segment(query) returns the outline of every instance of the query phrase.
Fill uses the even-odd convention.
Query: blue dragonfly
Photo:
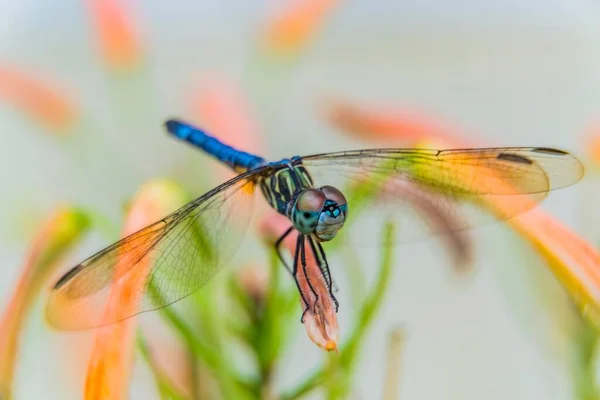
[[[268,204],[278,213],[290,219],[290,226],[275,244],[281,260],[295,278],[299,268],[306,268],[306,256],[309,251],[319,265],[331,297],[337,305],[332,289],[332,280],[323,243],[333,240],[350,217],[349,205],[362,205],[361,218],[370,221],[401,214],[405,207],[397,206],[406,198],[407,188],[423,193],[441,209],[462,215],[453,225],[430,224],[419,230],[401,218],[400,231],[395,235],[400,243],[429,235],[469,229],[490,220],[490,211],[482,211],[482,203],[498,198],[525,199],[503,209],[494,210],[491,220],[509,219],[533,207],[551,191],[573,184],[583,176],[583,166],[577,158],[562,150],[540,147],[475,148],[442,150],[390,148],[357,150],[318,154],[269,162],[258,156],[234,149],[186,122],[169,120],[164,124],[169,133],[209,154],[236,171],[238,175],[154,223],[110,245],[69,270],[53,286],[47,305],[47,319],[55,328],[66,330],[86,329],[121,321],[140,313],[168,306],[196,291],[206,283],[228,262],[239,247],[249,224],[255,188],[259,188]],[[102,307],[112,286],[128,278],[143,264],[142,259],[150,263],[151,269],[139,293],[139,308],[135,311],[128,310],[107,320]],[[279,248],[283,240],[294,231],[298,231],[295,255],[291,267],[286,263]],[[368,243],[371,236],[359,230],[359,244]],[[385,199],[385,204],[370,201],[375,195]],[[301,292],[306,312],[310,306]],[[346,197],[339,188],[346,188]]]

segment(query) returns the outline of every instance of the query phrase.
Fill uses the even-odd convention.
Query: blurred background
[[[23,324],[13,385],[14,399],[81,399],[94,332],[62,333],[49,329],[44,320],[44,305],[51,283],[72,264],[115,240],[127,203],[144,184],[157,178],[170,178],[195,198],[229,177],[225,172],[214,173],[216,162],[166,135],[161,125],[167,117],[178,116],[202,126],[225,126],[222,140],[270,159],[346,149],[416,145],[402,135],[350,134],[327,113],[338,102],[435,127],[465,143],[479,145],[559,147],[585,159],[588,178],[580,185],[553,193],[540,207],[595,247],[598,242],[594,158],[595,128],[600,122],[600,3],[582,0],[434,1],[306,1],[200,1],[192,2],[57,0],[51,2],[2,0],[0,4],[0,179],[0,305],[9,307],[33,238],[57,207],[67,204],[85,212],[94,227],[59,268],[47,276]],[[474,262],[468,275],[454,273],[448,253],[439,239],[396,247],[393,271],[385,297],[361,348],[349,397],[355,399],[383,399],[390,331],[402,328],[402,349],[398,399],[592,399],[595,381],[595,337],[544,260],[505,224],[493,224],[473,233]],[[294,322],[298,331],[281,358],[275,386],[282,389],[293,386],[329,357],[305,337],[297,308]],[[358,309],[353,304],[342,248],[331,261],[341,305],[339,315],[342,342]],[[129,391],[132,399],[158,398],[149,368],[137,358]],[[380,252],[369,250],[358,254],[368,283],[375,281]],[[262,246],[249,246],[247,264],[265,265],[268,253]],[[231,104],[241,105],[244,117],[226,114]],[[318,391],[306,398],[325,398]],[[230,264],[227,275],[238,268]],[[258,236],[255,226],[248,235]]]

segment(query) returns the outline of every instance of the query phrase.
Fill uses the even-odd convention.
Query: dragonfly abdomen
[[[169,133],[201,149],[224,163],[237,172],[241,173],[258,167],[266,164],[266,161],[261,157],[245,152],[237,150],[232,147],[221,142],[197,128],[177,120],[167,120],[165,125]]]

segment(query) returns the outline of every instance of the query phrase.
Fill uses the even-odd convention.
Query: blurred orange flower
[[[129,380],[133,358],[134,338],[136,322],[133,318],[121,322],[105,326],[98,330],[89,362],[85,386],[85,399],[123,399],[128,397],[127,387]],[[176,185],[167,181],[154,181],[143,186],[133,200],[125,222],[123,236],[133,233],[149,224],[154,222],[184,203],[186,199],[181,189]],[[137,295],[145,283],[152,266],[148,257],[140,261],[134,271],[127,275],[127,279],[123,279],[113,285],[104,313],[107,320],[115,320],[114,314],[121,315],[124,311],[127,315],[135,313],[141,299]]]
[[[590,131],[590,135],[587,139],[587,144],[586,148],[587,150],[587,154],[595,165],[600,165],[600,132],[597,126]]]
[[[94,26],[99,43],[101,55],[109,66],[116,69],[128,69],[136,66],[141,57],[141,47],[139,43],[134,25],[125,9],[122,1],[116,0],[87,0],[90,10]]]
[[[52,85],[16,68],[7,66],[0,66],[0,97],[33,118],[46,127],[55,131],[63,132],[69,129],[75,121],[76,111],[73,104],[65,95]]]
[[[306,272],[300,264],[295,276],[298,288],[302,295],[301,302],[304,313],[302,321],[309,337],[314,343],[328,351],[337,351],[339,340],[339,327],[336,312],[336,305],[330,294],[329,289],[314,255],[307,244],[306,261]],[[270,242],[274,243],[290,226],[289,220],[278,214],[272,213],[261,221],[259,228],[260,234]],[[295,254],[298,233],[294,232],[285,239],[283,244],[291,254]],[[303,303],[302,296],[307,300],[308,306]]]
[[[432,139],[454,141],[458,137],[457,133],[445,127],[439,122],[430,117],[427,117],[413,111],[403,110],[366,109],[344,101],[334,101],[326,104],[324,110],[325,118],[338,128],[359,138],[377,141],[418,141]]]
[[[56,209],[51,217],[44,223],[34,239],[27,254],[21,276],[0,323],[0,399],[11,399],[12,383],[18,350],[20,330],[35,298],[46,281],[60,264],[67,254],[79,241],[90,225],[85,215],[73,208],[66,206]]]
[[[460,214],[453,212],[447,202],[439,203],[434,195],[418,186],[407,181],[403,182],[387,182],[383,187],[375,201],[383,200],[383,202],[396,201],[402,199],[410,203],[413,208],[418,211],[422,222],[432,227],[435,232],[450,232],[446,235],[442,235],[442,239],[446,244],[453,257],[455,271],[461,273],[468,271],[472,260],[473,252],[473,245],[471,236],[465,231],[460,228],[465,225],[462,217]],[[362,177],[356,178],[356,184],[360,186]]]
[[[339,0],[314,0],[292,1],[288,0],[286,5],[266,23],[264,40],[267,49],[275,52],[292,53],[296,51],[308,42],[326,18],[340,2]]]
[[[252,265],[248,265],[236,271],[235,277],[240,286],[254,303],[258,307],[262,306],[266,300],[268,284],[268,277],[265,270]]]
[[[251,115],[250,108],[243,95],[237,87],[225,79],[214,78],[199,86],[193,95],[191,103],[191,115],[198,116],[191,121],[197,121],[198,125],[207,131],[211,135],[228,144],[247,152],[256,154],[263,149],[260,143],[260,139],[257,134],[258,130]],[[237,174],[224,167],[220,170],[226,171],[220,179],[226,181]]]
[[[532,245],[547,262],[552,271],[585,314],[589,316],[595,324],[600,324],[600,254],[584,240],[537,207],[527,213],[506,221]],[[448,130],[436,128],[439,125],[428,123],[426,119],[419,122],[412,120],[406,120],[403,112],[382,114],[346,104],[339,103],[334,105],[328,114],[332,123],[367,139],[384,138],[398,142],[407,140],[413,145],[432,144],[436,147],[457,148],[470,147],[469,144],[455,139],[453,134]],[[492,213],[504,213],[512,207],[528,208],[522,204],[523,199],[514,200],[508,197],[485,203]],[[502,181],[493,183],[501,185]]]

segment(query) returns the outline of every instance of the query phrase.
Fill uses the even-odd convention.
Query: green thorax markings
[[[261,179],[260,184],[263,195],[271,206],[279,213],[288,217],[288,211],[297,194],[302,190],[313,187],[313,182],[308,172],[302,164],[297,164],[290,168],[287,166],[276,171],[272,174]]]

